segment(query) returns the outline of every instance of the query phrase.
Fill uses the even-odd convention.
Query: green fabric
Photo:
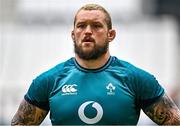
[[[164,90],[159,84],[155,78],[150,74],[134,66],[129,63],[116,58],[111,56],[107,63],[102,67],[98,69],[91,70],[82,68],[75,60],[76,59],[72,58],[58,65],[34,79],[26,95],[25,94],[25,99],[31,103],[43,109],[50,111],[50,118],[53,125],[83,125],[87,124],[104,125],[136,125],[138,121],[140,113],[140,109],[145,108],[152,104],[156,100],[164,94]]]

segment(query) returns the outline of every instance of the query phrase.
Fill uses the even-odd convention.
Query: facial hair
[[[102,56],[103,55],[108,51],[109,46],[109,42],[107,41],[106,40],[105,44],[100,46],[101,45],[94,44],[94,48],[90,51],[86,52],[87,51],[83,51],[81,43],[80,45],[77,45],[76,41],[75,43],[74,41],[74,51],[81,59],[86,60],[95,60]]]

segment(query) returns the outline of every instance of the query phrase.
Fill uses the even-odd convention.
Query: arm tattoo
[[[28,125],[39,124],[43,121],[46,116],[48,112],[46,111],[36,107],[30,104],[24,100],[23,100],[19,107],[18,111],[16,113],[11,122],[11,125]]]
[[[161,99],[149,107],[144,110],[145,113],[156,123],[160,125],[180,125],[180,110],[178,108],[170,98],[166,95],[164,95]]]

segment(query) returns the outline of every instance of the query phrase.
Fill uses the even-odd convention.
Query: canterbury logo
[[[62,88],[62,92],[65,93],[72,93],[77,92],[76,86],[78,85],[75,84],[71,84],[73,85],[64,85]]]

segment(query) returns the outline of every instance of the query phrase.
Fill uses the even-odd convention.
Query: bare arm
[[[165,94],[160,100],[144,110],[144,111],[146,114],[148,116],[156,123],[160,125],[180,125],[180,111],[173,101]]]
[[[37,125],[41,123],[44,119],[46,116],[48,112],[37,107],[28,103],[27,101],[23,100],[20,105],[17,112],[16,113],[13,118],[11,122],[11,125]]]

